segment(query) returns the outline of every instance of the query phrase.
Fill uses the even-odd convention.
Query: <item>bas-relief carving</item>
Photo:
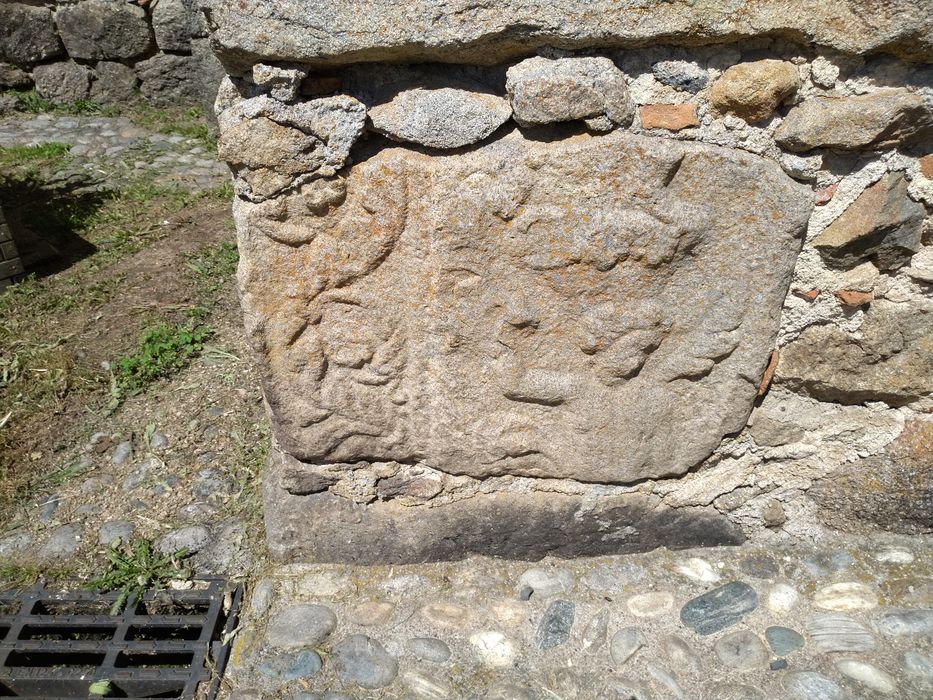
[[[456,155],[430,156],[399,148],[385,149],[336,178],[316,180],[263,203],[236,202],[243,255],[241,282],[248,327],[264,365],[265,387],[281,447],[308,462],[420,461],[445,472],[480,477],[507,474],[617,483],[681,474],[707,457],[724,435],[744,426],[779,325],[780,311],[811,205],[805,188],[786,177],[776,165],[751,155],[708,146],[626,135],[580,136],[553,142],[527,140],[517,131],[489,145]]]

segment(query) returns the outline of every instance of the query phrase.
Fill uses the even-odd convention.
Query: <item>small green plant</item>
[[[204,342],[213,335],[213,329],[207,325],[190,322],[183,325],[174,325],[163,322],[146,329],[142,334],[136,353],[118,358],[111,366],[113,377],[111,385],[112,400],[110,406],[111,411],[118,407],[125,396],[138,393],[156,380],[172,376],[187,366],[204,348]]]
[[[87,583],[89,588],[104,591],[118,590],[120,594],[111,608],[110,613],[115,616],[122,611],[131,596],[140,595],[148,588],[161,588],[173,580],[187,580],[191,574],[190,570],[182,566],[181,562],[187,555],[187,550],[181,549],[169,555],[161,555],[153,551],[151,542],[144,539],[136,539],[129,545],[124,547],[118,537],[109,545],[106,556],[110,564],[106,574]]]

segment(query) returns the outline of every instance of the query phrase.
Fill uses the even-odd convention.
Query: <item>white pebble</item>
[[[477,650],[483,662],[490,666],[497,667],[506,667],[512,664],[514,653],[513,646],[502,633],[495,631],[483,631],[472,635],[469,640]]]
[[[789,611],[796,605],[799,598],[799,594],[794,588],[787,584],[783,583],[776,583],[770,590],[767,596],[766,603],[767,607],[773,612],[780,613],[784,613]]]
[[[673,605],[673,598],[672,594],[666,591],[658,591],[635,595],[627,601],[627,606],[630,613],[638,617],[652,617],[660,615],[670,610]]]
[[[875,608],[878,603],[877,594],[866,585],[859,582],[843,582],[824,587],[814,595],[814,604],[821,609],[836,611],[846,611]]]
[[[884,550],[876,553],[875,557],[880,563],[897,564],[908,564],[914,561],[914,555],[910,552],[906,550],[891,549],[889,550]]]
[[[708,562],[700,558],[694,558],[689,559],[674,568],[679,573],[690,579],[706,583],[713,583],[720,580],[720,576]]]
[[[849,659],[836,662],[836,668],[844,675],[879,693],[887,695],[895,692],[896,686],[893,677],[871,664]]]

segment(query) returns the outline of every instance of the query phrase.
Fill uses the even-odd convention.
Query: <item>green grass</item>
[[[190,570],[181,566],[180,561],[188,553],[184,550],[179,550],[171,555],[160,555],[154,552],[149,540],[137,539],[130,546],[121,547],[122,543],[118,538],[109,545],[107,553],[109,567],[107,573],[87,583],[89,588],[105,591],[119,590],[120,594],[110,611],[113,616],[120,613],[131,595],[140,594],[148,588],[163,588],[170,580],[187,580],[190,576]]]
[[[30,113],[57,113],[77,115],[114,115],[119,112],[118,108],[104,106],[90,100],[80,100],[70,103],[55,103],[42,97],[34,88],[30,90],[6,90],[3,94],[11,95],[15,97],[21,110]]]
[[[8,167],[18,165],[25,162],[45,161],[60,158],[70,152],[70,146],[64,143],[51,142],[36,145],[5,147],[0,147],[0,167]]]
[[[213,296],[235,275],[239,259],[236,243],[228,242],[223,242],[215,246],[207,247],[194,254],[184,256],[188,266],[197,282],[200,295],[208,300],[212,301]]]
[[[138,393],[157,380],[171,377],[189,365],[192,360],[201,354],[205,341],[213,335],[213,329],[209,326],[190,321],[183,325],[176,325],[164,322],[151,326],[144,330],[134,353],[117,359],[110,365],[113,376],[111,408],[115,411],[125,396]]]
[[[209,129],[203,110],[198,107],[183,108],[179,107],[171,108],[158,108],[142,103],[126,111],[125,116],[138,125],[155,132],[167,135],[177,135],[196,140],[206,149],[212,151],[216,150],[216,142]]]

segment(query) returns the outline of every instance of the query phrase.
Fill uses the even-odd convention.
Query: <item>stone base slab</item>
[[[461,489],[461,499],[443,494],[417,506],[397,488],[400,483],[415,484],[418,466],[398,465],[395,476],[376,480],[373,500],[364,504],[335,493],[348,489],[347,483],[358,479],[357,471],[370,473],[369,465],[312,465],[301,462],[272,447],[264,473],[265,523],[270,553],[274,559],[285,562],[406,563],[460,559],[475,554],[535,561],[549,554],[562,557],[643,552],[659,547],[680,548],[742,544],[745,534],[714,509],[698,507],[671,508],[661,505],[657,497],[632,489],[541,479],[472,480],[474,489]],[[345,478],[335,481],[334,473],[342,470]],[[391,482],[392,491],[380,487],[381,482]]]

